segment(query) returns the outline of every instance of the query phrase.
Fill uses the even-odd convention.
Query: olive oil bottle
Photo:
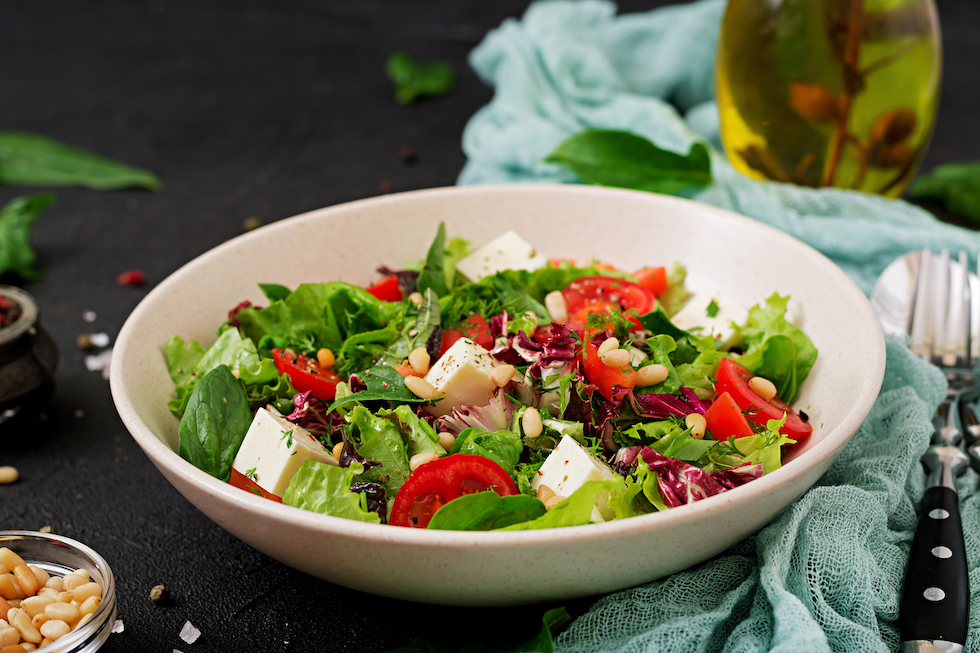
[[[940,91],[941,51],[938,17],[933,0],[729,0],[719,39],[716,64],[716,85],[722,140],[729,158],[740,171],[756,179],[770,179],[813,187],[832,186],[898,197],[913,178],[931,136]]]

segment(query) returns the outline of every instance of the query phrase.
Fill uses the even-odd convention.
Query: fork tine
[[[928,248],[922,250],[919,260],[919,264],[909,328],[910,340],[910,348],[913,353],[923,359],[929,360],[932,342],[931,315],[930,303],[931,295],[930,290],[932,263],[932,254]]]
[[[970,300],[967,279],[968,271],[966,251],[960,251],[958,262],[949,262],[949,282],[942,340],[938,349],[944,366],[963,368],[967,367]]]

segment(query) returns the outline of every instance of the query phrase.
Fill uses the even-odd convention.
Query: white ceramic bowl
[[[882,332],[867,299],[839,268],[810,247],[778,231],[747,218],[693,202],[655,194],[587,186],[517,185],[436,189],[384,196],[317,210],[246,233],[191,261],[160,284],[139,304],[118,334],[109,376],[114,400],[123,422],[151,460],[180,493],[225,530],[277,560],[325,580],[372,593],[414,601],[458,605],[508,605],[605,593],[649,581],[706,560],[757,530],[811,486],[830,465],[869,412],[882,382],[885,356]],[[803,327],[819,350],[819,358],[793,404],[810,414],[815,436],[779,470],[731,491],[662,513],[594,525],[526,532],[432,532],[361,523],[282,506],[216,480],[177,456],[178,422],[166,407],[174,389],[165,364],[163,344],[173,333],[209,344],[228,310],[244,299],[266,304],[257,282],[289,285],[340,279],[363,286],[376,279],[375,268],[422,259],[441,220],[449,232],[479,245],[512,228],[549,257],[596,258],[626,269],[681,261],[688,267],[688,288],[714,290],[747,307],[777,291],[791,295],[802,311]]]

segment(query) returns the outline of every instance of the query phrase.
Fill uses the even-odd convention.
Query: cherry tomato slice
[[[467,454],[454,454],[422,465],[412,472],[396,494],[389,523],[396,526],[416,528],[425,528],[433,515],[441,506],[462,495],[493,489],[500,496],[517,495],[518,491],[515,483],[501,466],[489,459],[482,456]]]
[[[442,333],[440,356],[446,352],[456,341],[465,336],[487,350],[493,349],[494,341],[489,326],[485,318],[480,315],[473,315],[463,320],[458,326],[445,329]]]
[[[618,385],[631,389],[635,387],[637,373],[629,364],[623,368],[607,366],[599,357],[598,348],[600,343],[595,342],[595,338],[603,331],[591,328],[585,330],[583,353],[583,365],[585,375],[589,382],[597,386],[599,393],[607,399],[611,399],[614,385]]]
[[[726,440],[732,437],[742,437],[754,435],[754,431],[740,408],[728,392],[723,392],[713,402],[704,415],[709,430],[716,440]]]
[[[378,299],[385,301],[390,301],[395,302],[402,301],[402,291],[396,275],[391,275],[366,289],[367,291]]]
[[[656,296],[662,295],[668,288],[668,277],[666,267],[645,267],[633,273],[638,283]]]
[[[767,401],[749,388],[747,383],[754,375],[742,365],[730,358],[723,358],[719,364],[715,374],[715,389],[719,394],[727,392],[743,412],[747,413],[747,420],[758,426],[764,426],[769,420],[780,419],[786,413],[786,422],[780,429],[780,433],[801,443],[809,437],[812,432],[812,427],[809,422],[805,421],[788,405],[777,397]]]
[[[329,401],[334,399],[337,383],[344,381],[338,374],[319,365],[316,360],[301,354],[297,355],[291,350],[273,349],[273,356],[276,367],[280,374],[288,375],[291,383],[300,392],[311,391],[312,395],[322,400]]]
[[[264,498],[272,500],[281,503],[283,498],[266,491],[259,486],[253,481],[232,467],[230,479],[228,483],[233,486],[253,493]]]
[[[596,276],[581,278],[571,282],[562,292],[565,300],[569,316],[568,327],[579,332],[585,328],[589,313],[607,312],[612,308],[624,311],[634,308],[639,316],[652,311],[655,301],[654,294],[639,284],[613,277]],[[633,322],[639,327],[639,321],[633,318]]]

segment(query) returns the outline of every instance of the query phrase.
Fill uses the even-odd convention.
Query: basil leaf
[[[980,222],[980,162],[965,162],[961,163],[950,163],[936,167],[928,174],[918,178],[908,190],[909,197],[916,199],[934,200],[942,203],[947,210],[976,222]]]
[[[66,145],[42,135],[20,131],[0,131],[0,184],[38,186],[80,186],[98,190],[114,190],[128,188],[142,188],[157,191],[162,189],[162,182],[150,171],[128,166],[85,150]]]
[[[226,365],[220,365],[202,377],[194,389],[179,425],[179,454],[200,469],[223,481],[228,481],[233,461],[251,423],[252,417],[244,387]]]
[[[647,139],[627,131],[587,129],[565,140],[544,161],[566,166],[587,183],[680,195],[690,195],[712,181],[710,158],[707,149],[702,143],[694,143],[687,154],[683,155],[659,148]]]
[[[13,272],[26,280],[38,280],[41,275],[34,268],[36,255],[30,244],[29,238],[31,229],[38,218],[55,200],[54,196],[49,194],[41,194],[15,198],[0,210],[0,273]]]
[[[421,97],[434,97],[444,95],[452,89],[455,81],[455,72],[450,64],[442,61],[420,62],[404,51],[396,51],[389,56],[386,62],[385,69],[389,79],[393,82],[396,101],[402,105],[406,105]]]
[[[380,516],[373,512],[364,510],[361,506],[360,494],[349,491],[355,477],[363,473],[363,465],[355,461],[345,468],[338,467],[307,459],[300,467],[291,479],[282,499],[283,504],[318,513],[330,515],[363,522],[380,523]]]

